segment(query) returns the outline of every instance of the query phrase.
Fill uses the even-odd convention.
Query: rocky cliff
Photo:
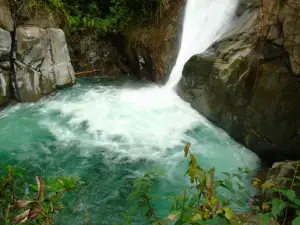
[[[43,24],[39,25],[32,21],[39,21],[34,17],[30,17],[30,12],[23,9],[25,5],[20,6],[17,16],[16,29],[14,29],[14,22],[12,17],[10,1],[6,0],[0,0],[0,86],[1,90],[0,97],[0,106],[7,104],[13,98],[22,102],[30,102],[39,100],[42,96],[47,95],[53,92],[58,88],[75,83],[74,71],[71,62],[64,32],[60,29],[52,28],[51,23],[47,25]],[[26,15],[31,18],[26,21]]]
[[[183,72],[183,76],[179,86],[179,92],[182,97],[191,103],[194,108],[225,130],[233,137],[254,151],[266,161],[273,162],[282,158],[300,158],[299,146],[300,142],[300,79],[300,0],[294,0],[252,0],[250,1],[241,1],[236,11],[236,17],[229,32],[220,40],[212,45],[205,53],[193,56],[186,64]]]
[[[185,0],[173,0],[172,3],[169,3],[164,13],[159,18],[155,17],[146,24],[142,26],[130,26],[126,32],[120,33],[114,33],[106,34],[97,38],[93,38],[85,36],[75,36],[70,41],[72,48],[72,52],[75,66],[79,71],[94,70],[100,70],[99,75],[116,76],[123,73],[129,73],[141,79],[146,79],[155,82],[161,82],[166,80],[175,62],[179,48],[179,41],[183,15],[184,4]]]

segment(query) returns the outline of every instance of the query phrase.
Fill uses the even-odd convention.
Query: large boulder
[[[274,162],[283,158],[300,157],[299,145],[300,141],[300,101],[299,97],[300,88],[298,78],[294,76],[297,71],[297,65],[300,61],[297,58],[297,40],[300,36],[296,35],[292,45],[289,37],[286,37],[280,27],[279,13],[286,8],[285,4],[280,5],[278,0],[265,0],[262,5],[251,5],[238,11],[240,15],[233,27],[221,40],[215,43],[205,53],[194,56],[187,62],[184,69],[179,92],[183,98],[189,101],[194,108],[228,132],[233,137],[254,151],[266,161]],[[273,10],[269,16],[265,12],[270,6]],[[294,50],[290,54],[288,49],[291,45]],[[258,15],[258,10],[264,13]]]
[[[10,32],[13,30],[13,22],[11,12],[9,6],[9,0],[0,0],[0,28],[2,28]]]
[[[40,78],[41,74],[28,65],[23,64],[22,62],[16,61],[14,65],[15,69],[17,85],[20,99],[18,99],[22,102],[34,102],[38,100],[42,97],[40,81]]]
[[[17,28],[17,50],[15,67],[17,82],[17,86],[21,101],[35,101],[39,99],[44,95],[48,95],[60,87],[73,84],[75,82],[74,71],[71,64],[65,37],[63,30],[53,28],[45,29],[29,26],[22,26]]]
[[[6,105],[9,102],[10,98],[10,88],[9,75],[9,71],[3,70],[0,67],[0,106]]]
[[[9,57],[11,49],[11,37],[9,32],[0,28],[0,61],[5,61],[9,59]]]
[[[43,62],[44,59],[47,55],[49,49],[48,48],[50,40],[45,29],[43,29],[36,27],[18,27],[16,33],[18,43],[17,48],[17,60],[31,67],[36,70],[39,70],[39,68]]]
[[[49,37],[50,38],[51,48],[50,50],[52,58],[54,73],[56,81],[56,86],[58,87],[62,87],[66,85],[73,84],[75,83],[75,74],[71,61],[69,54],[68,48],[64,32],[60,29],[59,29],[50,28],[46,30]]]

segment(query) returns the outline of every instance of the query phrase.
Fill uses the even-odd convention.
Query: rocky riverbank
[[[222,39],[212,45],[205,53],[194,56],[186,63],[178,92],[185,99],[190,102],[195,109],[228,132],[233,137],[255,152],[265,161],[270,163],[287,158],[296,159],[300,157],[299,145],[300,141],[299,129],[300,125],[300,102],[299,97],[300,85],[299,81],[300,72],[299,68],[300,59],[298,50],[300,46],[299,12],[300,8],[299,1],[295,0],[282,1],[276,0],[242,1],[236,12],[236,17],[231,29]]]
[[[20,7],[20,13],[15,16],[19,18],[14,21],[11,11],[11,2],[6,0],[0,0],[0,7],[0,75],[1,85],[0,106],[8,104],[12,98],[22,102],[31,102],[39,100],[42,96],[50,94],[59,88],[75,83],[74,70],[72,65],[64,32],[60,29],[53,27],[49,24],[32,23],[33,19],[27,21],[26,18],[31,16],[26,14],[26,10]]]

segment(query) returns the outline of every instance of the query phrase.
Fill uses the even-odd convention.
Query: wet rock
[[[10,88],[9,75],[9,71],[2,70],[0,67],[0,106],[2,106],[8,104],[10,99]]]
[[[17,32],[16,32],[18,44],[17,45],[17,60],[15,66],[17,81],[17,88],[18,88],[21,101],[36,101],[44,95],[47,95],[53,92],[58,88],[73,84],[75,81],[74,70],[71,64],[67,44],[63,30],[51,28],[49,29],[44,29],[36,27],[26,26],[17,27]]]
[[[228,132],[232,137],[241,142],[260,156],[266,162],[272,162],[288,158],[300,157],[299,147],[300,141],[300,101],[299,97],[300,89],[300,84],[298,79],[295,75],[297,68],[297,63],[293,64],[293,60],[297,60],[297,34],[293,40],[283,35],[279,23],[279,13],[282,9],[277,1],[267,1],[259,8],[246,9],[229,32],[219,41],[213,44],[207,52],[193,57],[185,64],[179,92],[182,97],[191,103],[194,108]],[[284,45],[275,44],[282,37],[284,37]],[[292,56],[286,47],[288,42],[293,50]],[[251,29],[244,30],[245,24]],[[257,10],[262,10],[263,14],[258,14]]]
[[[0,28],[0,61],[4,61],[9,60],[9,57],[11,49],[11,37],[9,32],[4,30]]]
[[[28,65],[22,63],[18,61],[16,61],[14,65],[15,68],[16,78],[18,90],[20,97],[20,101],[25,102],[34,102],[38,100],[42,97],[42,94],[40,84],[40,78],[41,74],[37,71],[32,68]]]
[[[71,61],[69,54],[68,48],[64,32],[60,29],[58,29],[50,28],[46,30],[48,37],[49,35],[51,45],[50,49],[50,53],[52,57],[53,67],[56,82],[56,86],[58,87],[62,87],[68,85],[70,85],[75,83],[75,73],[72,65],[70,61]]]
[[[9,6],[9,0],[0,0],[0,28],[2,28],[10,32],[13,30],[13,22],[11,12]]]

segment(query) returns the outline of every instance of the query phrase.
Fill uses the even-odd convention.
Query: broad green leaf
[[[245,207],[243,206],[245,206],[245,202],[238,199],[232,199],[232,203],[233,202],[239,206]]]
[[[243,176],[240,174],[233,174],[233,176],[234,176],[240,180],[241,182],[243,180]]]
[[[235,193],[235,191],[233,187],[232,181],[230,180],[225,180],[225,184],[224,182],[225,185],[223,186],[224,185],[220,185],[222,186],[226,188],[228,190],[232,193]]]
[[[231,176],[228,172],[224,172],[222,173],[229,177]]]
[[[286,193],[286,195],[289,199],[290,200],[292,201],[293,200],[296,198],[296,194],[294,190],[288,190]]]
[[[241,171],[241,173],[245,171],[243,168],[239,167],[238,169],[240,173]]]
[[[292,225],[299,225],[300,223],[300,216],[297,217],[293,220]]]
[[[249,198],[249,195],[244,191],[239,191],[238,193],[238,197],[239,196],[246,198]]]
[[[238,183],[238,186],[239,190],[245,190],[245,187]]]
[[[280,215],[281,215],[281,214],[283,210],[287,205],[286,203],[277,198],[273,198],[275,199],[272,199],[272,210],[271,210],[274,217],[276,217]]]
[[[291,189],[286,190],[280,189],[276,189],[276,191],[281,193],[285,196],[290,200],[292,201],[296,198],[296,194],[294,190],[289,190]]]
[[[231,220],[233,215],[233,214],[232,210],[228,207],[222,207],[222,208],[225,212],[225,217],[229,220]]]
[[[13,174],[19,177],[23,177],[24,175],[23,174],[19,172],[16,172]]]

